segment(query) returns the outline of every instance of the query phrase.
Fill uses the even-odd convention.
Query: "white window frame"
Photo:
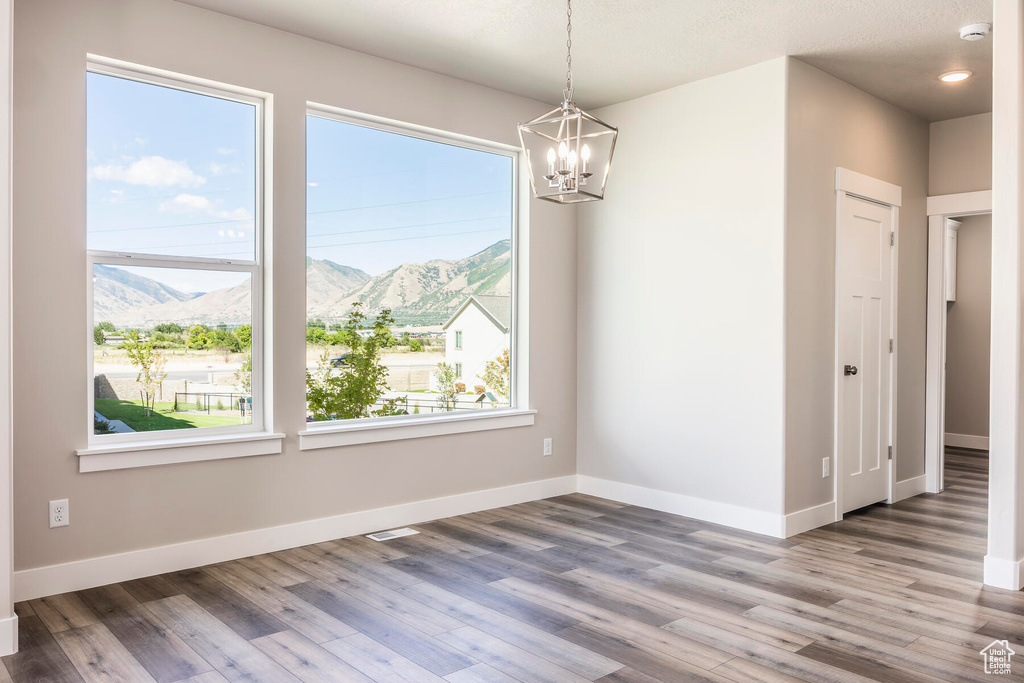
[[[527,275],[529,246],[528,233],[519,218],[528,211],[529,195],[520,193],[524,187],[520,148],[409,123],[366,114],[322,104],[307,103],[306,115],[429,141],[508,157],[512,160],[511,224],[511,278],[512,308],[510,326],[510,378],[512,385],[509,407],[474,411],[328,421],[308,424],[300,433],[300,450],[307,450],[475,431],[532,425],[536,411],[529,408],[528,309]]]
[[[463,364],[460,362],[456,362],[455,365],[456,379],[463,379]]]
[[[462,330],[455,330],[455,350],[463,350],[464,336]]]
[[[75,452],[80,456],[80,472],[275,453],[280,453],[283,434],[271,433],[272,409],[266,380],[269,374],[268,338],[264,312],[264,293],[265,233],[267,228],[269,172],[267,161],[269,131],[266,125],[270,96],[263,93],[90,55],[85,69],[90,72],[255,106],[255,160],[254,259],[230,259],[178,256],[87,249],[87,326],[86,347],[88,355],[87,422],[88,447]],[[164,267],[177,269],[241,272],[250,274],[252,345],[252,386],[253,406],[251,423],[218,427],[100,435],[94,434],[95,394],[95,373],[93,339],[94,321],[94,269],[97,264],[118,267]]]

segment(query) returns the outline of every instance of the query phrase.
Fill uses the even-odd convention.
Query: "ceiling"
[[[930,122],[991,111],[992,37],[974,43],[959,39],[959,26],[992,20],[991,0],[633,0],[577,0],[573,8],[573,59],[577,103],[588,109],[619,102],[784,55],[792,55]],[[555,104],[564,85],[565,4],[557,0],[178,0],[194,5],[362,52]],[[955,69],[971,69],[975,77],[958,84],[941,83],[937,75]]]

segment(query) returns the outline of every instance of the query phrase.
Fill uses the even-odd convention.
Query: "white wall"
[[[578,237],[578,465],[580,475],[691,497],[694,507],[707,500],[776,515],[782,512],[783,398],[783,306],[786,59],[779,59],[602,109],[595,114],[621,129],[605,201],[581,207]]]
[[[529,320],[532,406],[538,410],[535,426],[417,440],[299,452],[297,432],[304,427],[305,107],[311,101],[509,144],[517,144],[516,123],[544,112],[546,105],[166,0],[17,0],[15,7],[15,182],[14,251],[15,331],[15,567],[21,570],[573,474],[575,470],[576,379],[575,374],[575,210],[536,202],[530,205],[529,275],[522,284],[532,292]],[[88,387],[85,271],[85,58],[91,53],[273,93],[273,247],[269,277],[273,287],[275,428],[287,433],[282,455],[81,474],[74,451],[87,445],[84,423]],[[47,528],[47,500],[69,497],[72,525],[55,531]],[[557,446],[554,457],[542,457],[542,438],[553,437]]]
[[[957,241],[956,302],[947,305],[946,384],[945,433],[988,438],[989,432],[989,388],[991,328],[991,273],[992,215],[961,217]]]
[[[791,59],[788,91],[786,289],[786,511],[791,513],[833,500],[833,479],[821,477],[821,459],[833,455],[835,364],[834,308],[835,304],[835,167],[844,167],[903,187],[903,203],[899,219],[898,325],[897,472],[898,482],[924,473],[924,443],[925,325],[927,260],[925,204],[928,166],[928,123],[795,59]]]
[[[929,158],[929,176],[928,180],[929,196],[988,190],[992,189],[992,113],[987,113],[930,123]]]
[[[1021,428],[1024,423],[1024,344],[1022,337],[1024,309],[1024,242],[1021,237],[1024,226],[1024,26],[1024,8],[1019,0],[994,0],[994,23],[1000,29],[993,33],[993,58],[992,181],[993,201],[992,244],[992,318],[991,339],[988,552],[985,558],[985,584],[1013,590],[1024,588],[1024,454]]]

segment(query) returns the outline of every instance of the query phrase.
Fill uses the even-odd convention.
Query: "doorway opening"
[[[927,349],[925,464],[926,492],[938,493],[946,489],[947,455],[956,456],[957,466],[971,463],[964,458],[984,459],[986,472],[988,448],[991,311],[991,191],[929,197]]]

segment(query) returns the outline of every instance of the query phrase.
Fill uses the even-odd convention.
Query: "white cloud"
[[[218,147],[216,151],[221,155],[229,155],[234,154],[239,150],[232,148]]]
[[[310,187],[317,187],[319,183],[315,182],[309,182],[306,184]]]
[[[215,176],[219,176],[223,174],[226,168],[226,165],[215,162],[211,162],[209,165],[209,171],[211,175]]]
[[[185,213],[197,211],[208,211],[211,206],[211,202],[207,198],[196,195],[188,194],[178,194],[173,200],[167,201],[161,203],[159,209],[164,212]]]
[[[170,160],[157,156],[147,156],[134,161],[126,166],[118,164],[101,165],[93,167],[91,174],[95,179],[122,181],[132,185],[142,185],[155,187],[168,186],[196,187],[205,183],[206,179],[192,171],[186,163]]]

